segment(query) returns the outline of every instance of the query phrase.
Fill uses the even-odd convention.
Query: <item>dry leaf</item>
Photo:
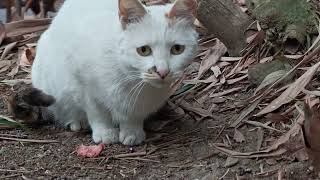
[[[279,123],[281,122],[286,123],[290,121],[290,118],[287,117],[281,114],[277,113],[270,113],[266,115],[265,118],[270,121],[275,123]]]
[[[292,101],[305,87],[310,81],[315,73],[319,67],[320,66],[320,62],[318,62],[318,63],[312,66],[312,67],[293,83],[277,98],[274,100],[266,107],[257,114],[255,115],[258,116],[274,111],[284,104],[286,104]]]
[[[215,97],[219,97],[229,94],[233,92],[235,92],[239,90],[243,89],[243,87],[236,87],[238,88],[234,88],[223,91],[224,92],[214,93],[210,94],[211,99],[212,98]]]
[[[222,73],[219,66],[214,66],[210,68],[211,70],[214,74],[214,76],[218,78],[218,76],[222,74]]]
[[[179,105],[182,106],[180,107],[186,110],[197,114],[201,116],[202,117],[213,117],[212,113],[207,110],[200,108],[191,106],[189,103],[183,100],[182,101]]]
[[[17,84],[22,82],[26,84],[31,84],[32,83],[30,79],[13,79],[11,80],[6,80],[0,81],[0,83],[1,83],[11,86],[15,86]]]
[[[50,24],[51,23],[51,19],[37,19],[33,20],[26,20],[18,21],[10,23],[5,24],[6,31],[7,33],[7,37],[14,37],[32,33],[46,30]]]
[[[264,137],[264,130],[262,128],[258,128],[257,131],[257,151],[259,151],[261,149]]]
[[[236,142],[241,143],[245,141],[245,137],[244,136],[239,130],[235,129],[234,131],[234,135],[233,138]]]
[[[13,63],[12,61],[8,60],[4,60],[0,61],[0,73],[7,71],[11,66]]]
[[[222,55],[224,55],[227,51],[227,49],[223,43],[217,40],[216,46],[212,47],[211,54],[203,60],[202,61],[200,66],[198,75],[198,79],[200,79],[204,73],[208,70],[214,65],[218,62]]]
[[[36,53],[36,49],[33,47],[25,49],[21,56],[19,63],[20,66],[31,66],[33,63]]]
[[[260,103],[261,99],[259,99],[255,101],[245,109],[241,112],[239,116],[237,116],[237,119],[232,123],[230,127],[234,127],[233,128],[237,127],[240,122],[244,119],[256,108],[259,103]]]
[[[248,75],[249,74],[244,75],[240,77],[232,79],[230,79],[226,81],[228,85],[229,84],[230,85],[245,79],[249,76]]]
[[[227,62],[236,62],[241,60],[243,58],[241,57],[221,57],[220,61]]]
[[[300,131],[301,126],[299,125],[303,123],[304,119],[301,115],[297,120],[294,125],[288,132],[283,135],[271,146],[266,150],[271,151],[278,149],[279,147],[280,146],[284,144],[292,137],[296,136]]]
[[[2,60],[9,54],[12,49],[16,46],[17,42],[12,42],[14,43],[11,43],[6,46],[4,51],[1,56],[0,60]]]
[[[257,88],[254,93],[255,94],[266,87],[272,84],[278,80],[286,74],[288,72],[285,70],[279,70],[274,72],[273,72],[266,76],[259,86]]]

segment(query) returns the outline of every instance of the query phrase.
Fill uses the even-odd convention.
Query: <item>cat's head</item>
[[[170,83],[175,79],[181,77],[185,68],[193,59],[197,51],[197,44],[198,34],[193,23],[195,19],[196,4],[196,0],[177,0],[174,4],[170,4],[163,6],[153,6],[145,7],[137,0],[119,0],[119,13],[121,25],[123,30],[121,36],[122,36],[121,47],[123,55],[126,57],[124,60],[130,72],[134,74],[146,82],[156,87],[161,87]]]

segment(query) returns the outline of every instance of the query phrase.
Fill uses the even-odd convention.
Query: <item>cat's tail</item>
[[[24,121],[24,122],[33,124],[34,123],[52,122],[56,119],[55,118],[53,113],[49,111],[48,107],[54,104],[56,101],[54,97],[50,95],[45,93],[39,89],[32,87],[26,87],[14,93],[10,96],[6,98],[7,103],[9,112],[14,118]]]
[[[23,100],[27,103],[32,106],[36,106],[47,107],[55,103],[55,99],[53,96],[49,95],[38,89],[33,87],[29,87],[31,88],[26,88],[22,93],[21,91],[21,96]]]

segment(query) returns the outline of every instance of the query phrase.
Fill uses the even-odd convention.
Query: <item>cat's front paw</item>
[[[95,143],[100,143],[109,144],[118,143],[119,141],[119,130],[115,128],[111,128],[113,129],[105,129],[93,130],[92,136]]]
[[[143,129],[121,129],[120,132],[119,139],[122,144],[127,145],[137,145],[142,143],[145,139],[145,133]]]
[[[89,127],[88,123],[87,123],[83,121],[74,121],[70,123],[69,126],[70,130],[76,132],[77,132],[81,130],[89,129]]]

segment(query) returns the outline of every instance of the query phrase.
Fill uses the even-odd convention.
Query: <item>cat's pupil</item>
[[[141,49],[144,54],[146,51],[146,47],[144,45]]]
[[[175,47],[176,51],[180,51],[180,46],[179,45],[175,45]]]

